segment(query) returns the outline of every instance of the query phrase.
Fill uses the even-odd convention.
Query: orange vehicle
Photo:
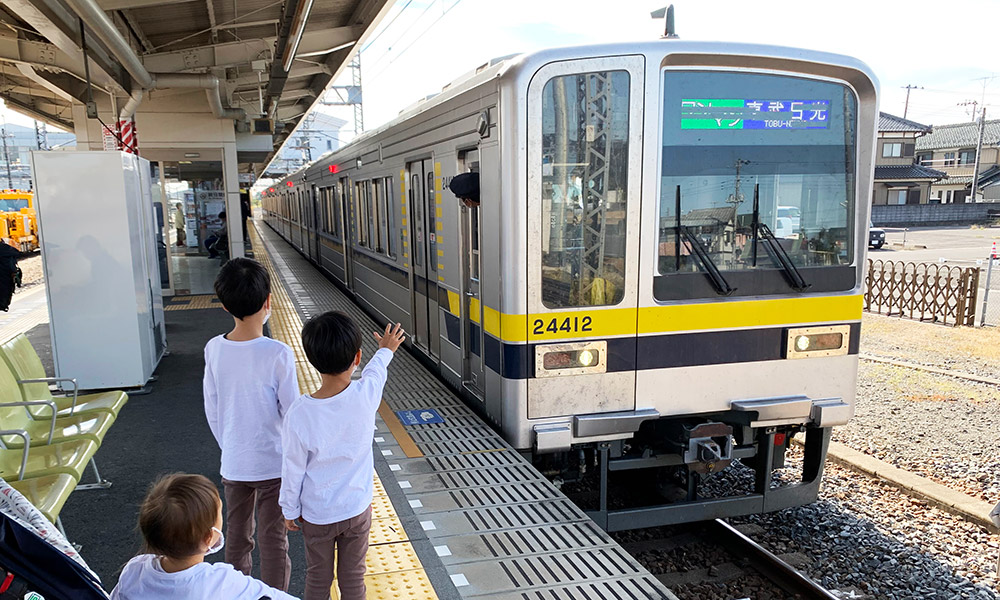
[[[0,239],[23,252],[30,252],[39,249],[39,242],[37,214],[33,204],[33,191],[3,190],[0,193]]]

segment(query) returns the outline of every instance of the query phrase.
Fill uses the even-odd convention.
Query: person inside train
[[[139,528],[144,539],[145,552],[131,559],[123,568],[118,583],[111,593],[111,600],[213,600],[223,598],[230,600],[258,600],[265,597],[275,600],[296,600],[293,596],[238,571],[227,563],[205,563],[205,557],[221,550],[224,545],[222,503],[216,486],[204,476],[191,474],[170,474],[162,477],[152,485],[139,510]]]
[[[480,198],[479,175],[480,174],[472,172],[456,175],[449,184],[449,188],[462,203],[467,207],[471,208],[480,206]]]
[[[269,274],[260,263],[247,258],[234,258],[223,265],[215,281],[215,291],[225,310],[233,316],[234,326],[230,332],[212,338],[205,347],[204,404],[208,424],[222,451],[220,471],[223,479],[227,511],[227,533],[230,543],[226,550],[226,561],[247,575],[252,567],[253,536],[256,530],[261,564],[261,579],[270,586],[285,590],[289,582],[291,564],[288,554],[288,539],[278,501],[281,472],[281,420],[299,396],[294,353],[285,343],[263,335],[263,328],[271,313]]]
[[[341,600],[366,600],[365,574],[374,487],[373,436],[376,415],[387,378],[387,367],[405,336],[401,324],[387,325],[383,334],[373,333],[379,347],[367,363],[358,381],[352,381],[352,375],[361,362],[362,333],[357,324],[345,313],[328,312],[311,319],[302,329],[302,342],[308,360],[321,375],[320,388],[296,401],[286,415],[282,427],[282,465],[280,503],[288,531],[303,531],[307,566],[304,599],[309,600],[328,600],[334,576],[334,555]]]

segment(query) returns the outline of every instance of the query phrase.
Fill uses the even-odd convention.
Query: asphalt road
[[[909,228],[905,231],[900,228],[883,228],[886,232],[886,245],[880,250],[869,249],[868,257],[874,260],[887,260],[913,262],[945,263],[958,266],[977,266],[981,267],[979,301],[980,305],[977,309],[977,325],[986,285],[987,261],[994,241],[1000,249],[1000,227],[986,228],[975,228],[968,226]],[[993,272],[990,281],[990,291],[987,322],[994,325],[1000,324],[1000,259],[993,263]]]

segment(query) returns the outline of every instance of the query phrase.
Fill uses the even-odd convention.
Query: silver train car
[[[845,56],[768,46],[662,40],[653,42],[556,49],[491,61],[401,113],[396,120],[323,157],[263,191],[264,220],[379,320],[404,323],[413,350],[519,450],[562,481],[595,478],[591,516],[608,531],[763,512],[812,502],[817,496],[832,427],[853,416],[877,111],[877,80],[865,65]],[[621,477],[638,475],[656,492],[640,505],[613,508]],[[452,177],[465,172],[479,173],[480,205],[466,208],[448,189]],[[796,433],[804,433],[801,475],[779,486],[775,477]],[[729,472],[734,483],[708,486],[708,481]]]

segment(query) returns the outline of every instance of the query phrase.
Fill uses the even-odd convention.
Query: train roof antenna
[[[679,37],[676,33],[674,14],[674,5],[669,5],[666,10],[664,39],[679,39]]]

